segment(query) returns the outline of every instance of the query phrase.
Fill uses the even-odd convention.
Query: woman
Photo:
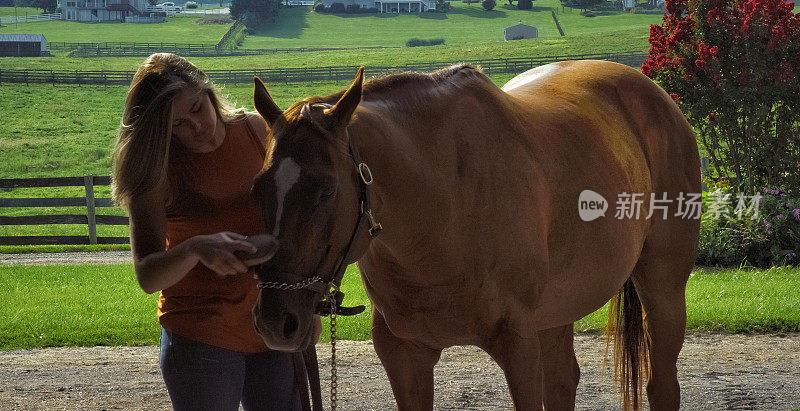
[[[244,410],[273,409],[296,409],[300,407],[290,354],[269,350],[253,327],[252,308],[258,296],[257,284],[235,252],[252,253],[257,249],[246,236],[266,232],[260,211],[249,195],[252,179],[262,167],[269,136],[264,120],[256,114],[232,109],[219,97],[207,76],[187,60],[174,54],[160,53],[149,56],[137,71],[130,87],[113,157],[113,196],[117,202],[127,207],[130,217],[131,245],[136,275],[141,288],[148,293],[161,291],[158,307],[158,318],[162,327],[160,359],[162,374],[175,409],[237,410],[241,401]]]

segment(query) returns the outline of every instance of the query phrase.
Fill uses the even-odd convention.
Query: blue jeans
[[[241,353],[189,340],[162,328],[160,359],[161,371],[174,409],[179,411],[184,410],[238,410],[240,402],[244,410],[301,410],[300,397],[295,383],[294,370],[291,354],[275,351],[252,354]]]

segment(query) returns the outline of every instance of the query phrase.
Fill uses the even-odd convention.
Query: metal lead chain
[[[302,281],[295,283],[291,284],[276,282],[260,282],[257,287],[262,289],[266,288],[284,290],[292,290],[301,289],[305,288],[314,283],[321,281],[321,277],[315,276]]]
[[[331,305],[330,320],[331,344],[331,383],[330,388],[331,410],[336,411],[338,407],[338,380],[336,360],[336,330],[337,326],[336,301],[334,295],[338,288],[330,294]]]

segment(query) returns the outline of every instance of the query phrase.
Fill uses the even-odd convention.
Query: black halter
[[[316,306],[316,313],[324,316],[330,314],[334,310],[337,315],[355,315],[364,311],[365,307],[361,305],[353,307],[341,307],[345,295],[340,290],[340,286],[349,261],[353,260],[353,246],[358,233],[367,228],[371,238],[376,237],[382,229],[382,225],[375,220],[368,202],[367,187],[373,183],[373,177],[369,168],[361,159],[360,154],[345,127],[345,133],[347,137],[349,148],[349,153],[359,175],[359,216],[344,253],[337,266],[332,277],[327,283],[319,276],[305,277],[290,273],[278,273],[279,281],[263,281],[257,286],[262,289],[267,288],[287,290],[303,289],[322,294],[325,298]]]

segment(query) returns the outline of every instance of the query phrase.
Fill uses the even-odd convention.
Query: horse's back
[[[639,144],[652,181],[652,190],[670,192],[675,190],[687,192],[700,190],[699,159],[695,136],[683,115],[669,96],[651,80],[635,69],[618,63],[594,60],[560,62],[538,67],[521,74],[511,80],[501,88],[522,106],[530,107],[538,121],[569,122],[588,118],[589,122],[610,124],[613,128],[610,133],[599,133],[611,139],[625,128],[630,129]],[[680,169],[674,167],[676,161],[683,165]]]

